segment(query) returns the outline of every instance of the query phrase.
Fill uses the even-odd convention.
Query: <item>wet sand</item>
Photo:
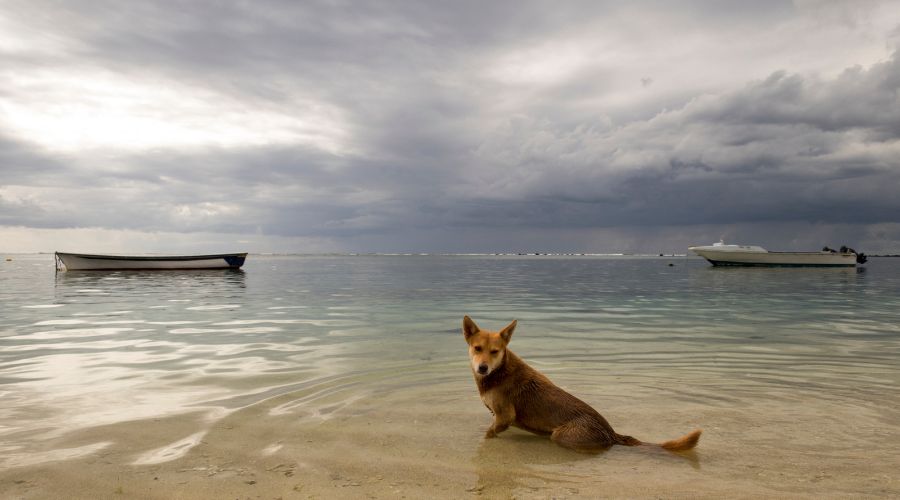
[[[600,387],[568,375],[554,377],[563,385],[599,408],[617,430],[647,441],[663,441],[700,427],[705,431],[697,450],[678,454],[647,448],[616,447],[597,455],[585,455],[560,448],[546,439],[513,428],[492,441],[482,439],[491,417],[478,398],[468,373],[456,380],[405,386],[399,384],[363,395],[346,379],[323,393],[321,386],[292,391],[225,413],[218,409],[84,429],[46,440],[43,448],[58,455],[9,456],[0,474],[0,493],[3,498],[538,498],[858,498],[900,496],[900,430],[896,399],[852,404],[807,392],[788,404],[780,398],[715,402],[691,400],[689,387],[682,393],[644,384],[641,379],[619,380]]]

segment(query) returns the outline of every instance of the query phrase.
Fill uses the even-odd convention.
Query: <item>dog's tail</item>
[[[692,449],[697,445],[702,432],[699,428],[679,438],[662,443],[660,446],[664,449],[672,451],[684,451]]]
[[[702,432],[699,428],[679,438],[659,444],[643,442],[631,436],[617,435],[618,444],[629,446],[649,445],[654,446],[659,446],[664,449],[671,451],[684,451],[692,449],[697,445]]]

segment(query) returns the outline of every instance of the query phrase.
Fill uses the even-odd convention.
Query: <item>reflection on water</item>
[[[607,405],[627,401],[682,403],[709,410],[749,407],[788,417],[797,405],[828,402],[888,422],[897,422],[900,342],[900,259],[872,259],[864,272],[852,269],[714,269],[698,259],[499,257],[253,257],[242,270],[145,272],[53,272],[52,257],[19,258],[0,269],[0,453],[3,466],[23,464],[28,456],[56,457],[98,448],[59,445],[56,454],[29,455],[76,430],[140,419],[198,413],[206,416],[192,431],[136,452],[140,463],[156,463],[182,456],[200,441],[210,424],[242,409],[277,400],[268,414],[319,422],[364,411],[381,415],[386,394],[394,407],[415,406],[439,386],[443,392],[420,410],[427,414],[454,413],[477,403],[459,328],[463,313],[489,329],[520,320],[512,347],[522,358],[583,399]],[[470,450],[480,487],[527,485],[529,478],[504,476],[491,465],[512,456],[539,481],[541,466],[587,460],[583,455],[560,449],[546,439],[513,433]],[[671,421],[647,424],[669,438],[700,423],[678,413]],[[628,433],[629,408],[599,409],[619,431]],[[662,460],[698,467],[699,457],[670,455]]]
[[[55,277],[56,288],[61,292],[78,294],[87,292],[104,293],[120,292],[125,293],[136,291],[149,292],[158,291],[177,294],[192,287],[206,289],[219,287],[241,289],[246,288],[246,278],[244,269],[200,269],[196,270],[179,270],[157,271],[138,270],[98,271],[78,271],[56,272]]]

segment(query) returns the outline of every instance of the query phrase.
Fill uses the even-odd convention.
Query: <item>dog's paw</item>
[[[493,438],[497,437],[497,433],[495,432],[493,428],[490,428],[486,431],[485,436],[486,439]]]

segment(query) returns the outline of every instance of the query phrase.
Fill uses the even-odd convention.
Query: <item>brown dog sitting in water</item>
[[[701,431],[696,430],[680,438],[660,444],[644,443],[633,437],[617,434],[606,420],[593,408],[555,385],[546,377],[531,367],[507,348],[517,322],[513,321],[498,333],[482,330],[466,315],[463,320],[463,333],[468,344],[472,370],[482,400],[494,416],[493,423],[486,433],[485,438],[493,438],[512,425],[539,435],[547,435],[559,445],[580,451],[598,451],[617,444],[630,446],[647,445],[658,446],[671,451],[691,450],[698,442]]]

